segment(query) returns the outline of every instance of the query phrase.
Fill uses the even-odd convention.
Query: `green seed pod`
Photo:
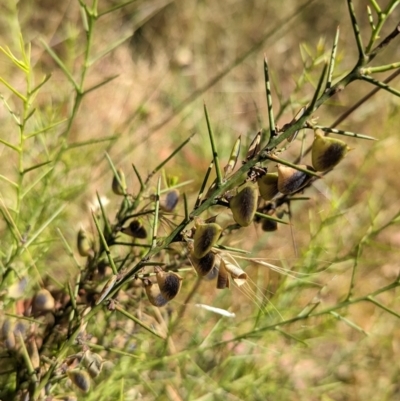
[[[145,291],[150,303],[155,306],[160,307],[165,306],[168,302],[168,300],[162,295],[159,287],[158,284],[154,284],[148,279],[144,279],[143,282],[145,289]]]
[[[81,228],[78,233],[77,240],[77,248],[80,255],[84,257],[91,256],[93,255],[92,241],[90,239],[88,234],[85,230]]]
[[[316,171],[326,171],[331,169],[337,165],[340,162],[350,149],[344,141],[334,138],[326,137],[321,129],[315,129],[315,137],[312,146],[312,165]]]
[[[250,225],[253,220],[257,208],[258,200],[258,189],[254,183],[246,183],[240,190],[229,202],[233,217],[236,222],[241,226],[245,227]]]
[[[278,189],[281,193],[286,195],[291,194],[299,190],[305,186],[311,180],[311,176],[303,172],[287,166],[280,164],[278,166]],[[299,167],[306,169],[310,169],[310,167],[305,165],[299,165]]]
[[[278,174],[276,173],[268,173],[257,180],[258,185],[260,192],[261,197],[265,200],[270,200],[279,193],[278,186]]]
[[[122,228],[121,232],[135,238],[144,239],[147,237],[147,232],[145,228],[139,220],[133,220],[129,225],[128,227]]]
[[[90,377],[88,373],[84,371],[78,370],[69,370],[71,371],[67,371],[67,374],[72,383],[79,389],[84,393],[88,393],[90,389]]]
[[[196,224],[196,231],[194,235],[193,254],[197,259],[201,259],[203,257],[209,252],[219,239],[222,229],[218,224],[214,223],[208,223],[206,224]]]
[[[37,313],[48,312],[53,310],[55,305],[55,301],[53,297],[50,292],[46,289],[40,289],[35,295],[33,299],[32,305],[32,309],[35,314]]]
[[[163,211],[167,212],[171,212],[174,210],[178,203],[179,199],[179,191],[176,189],[170,191],[165,194],[161,195],[160,200],[160,207]]]
[[[160,268],[155,268],[157,281],[161,294],[165,299],[169,301],[173,299],[179,292],[181,288],[182,281],[182,277],[177,274],[173,272],[165,272]]]
[[[100,355],[93,353],[91,353],[88,349],[84,354],[82,360],[82,364],[87,370],[91,378],[95,378],[100,374],[102,367],[102,359]]]
[[[112,191],[117,195],[124,195],[126,192],[127,187],[126,184],[125,176],[122,170],[120,169],[117,170],[119,181],[115,175],[113,176],[112,185]]]
[[[199,276],[203,277],[209,274],[210,272],[213,268],[215,264],[216,257],[214,253],[210,251],[206,255],[201,258],[196,258],[192,252],[190,258],[194,268]]]

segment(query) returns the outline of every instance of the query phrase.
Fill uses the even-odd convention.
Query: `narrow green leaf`
[[[39,168],[48,164],[52,163],[52,160],[48,160],[50,161],[43,162],[36,165],[30,167],[23,170],[22,174],[25,174],[29,172]]]
[[[59,66],[64,73],[67,78],[71,83],[76,91],[80,94],[80,88],[78,84],[76,82],[66,66],[53,50],[47,45],[48,44],[41,39],[40,40],[40,41],[42,45],[48,53]]]

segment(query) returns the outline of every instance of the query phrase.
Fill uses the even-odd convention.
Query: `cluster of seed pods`
[[[303,189],[314,179],[317,172],[325,172],[336,166],[343,158],[349,149],[346,143],[335,138],[326,137],[321,129],[316,129],[312,149],[312,165],[301,165],[295,166],[278,163],[276,173],[267,172],[266,169],[259,169],[263,172],[250,178],[233,191],[229,191],[222,197],[228,200],[228,204],[234,221],[241,227],[247,227],[255,221],[262,221],[262,230],[267,231],[273,231],[277,229],[277,222],[266,218],[255,218],[256,213],[261,210],[264,214],[274,215],[274,208],[269,209],[264,213],[261,199],[268,204],[278,197],[291,195]],[[217,288],[229,288],[229,279],[244,280],[248,277],[239,267],[227,261],[223,254],[215,248],[223,230],[221,226],[214,222],[204,222],[198,218],[191,231],[192,235],[186,239],[190,263],[200,277],[211,279],[217,277]],[[158,307],[164,306],[179,293],[183,278],[177,273],[170,271],[165,271],[160,267],[154,268],[155,282],[149,277],[142,280],[145,292],[151,304]],[[121,228],[121,232],[136,239],[146,239],[148,234],[141,218],[133,218],[128,224]],[[167,213],[173,212],[179,202],[179,190],[171,189],[160,196],[159,202],[160,210]],[[92,257],[94,250],[93,243],[83,229],[78,232],[78,252],[83,256]],[[112,190],[116,195],[127,196],[127,189],[125,177],[122,170],[117,170],[112,182]],[[226,174],[232,172],[238,156],[240,145],[236,142],[229,162],[225,169]],[[247,160],[255,156],[259,150],[259,144],[260,134],[250,146],[247,156]]]

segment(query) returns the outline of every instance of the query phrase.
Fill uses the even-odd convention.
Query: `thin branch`
[[[364,51],[359,27],[355,13],[353,1],[351,0],[347,0],[348,4],[348,7],[352,25],[355,38],[359,54],[359,59],[358,64],[362,65],[365,61],[365,55]]]
[[[391,41],[399,35],[400,31],[400,22],[391,33],[374,49],[368,54],[368,58],[369,62],[373,60],[382,50],[388,46]]]
[[[276,131],[274,118],[271,92],[269,76],[269,70],[268,65],[267,58],[268,57],[264,56],[264,70],[265,80],[266,96],[268,108],[268,112],[270,131],[270,137],[276,136]]]
[[[209,135],[209,138],[212,150],[213,158],[214,163],[217,177],[217,187],[221,186],[223,178],[222,179],[222,174],[221,169],[219,163],[219,159],[215,144],[214,134],[213,133],[209,119],[207,108],[205,104],[204,105],[204,111],[206,119],[207,127]]]
[[[391,87],[384,82],[379,81],[367,76],[363,75],[362,74],[362,79],[376,86],[389,92],[398,97],[400,97],[400,91],[397,90]]]
[[[337,28],[335,37],[334,42],[332,48],[329,64],[327,81],[326,86],[326,90],[332,87],[332,80],[334,68],[335,66],[338,43],[340,31],[339,25]]]

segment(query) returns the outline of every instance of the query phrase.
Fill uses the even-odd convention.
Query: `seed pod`
[[[312,165],[316,171],[324,171],[329,170],[336,166],[343,158],[350,149],[344,141],[334,138],[326,137],[321,129],[315,129],[315,137],[312,146]]]
[[[113,176],[112,185],[112,191],[117,195],[124,195],[126,192],[127,187],[126,184],[125,176],[122,170],[118,168],[117,172],[119,181],[115,175]]]
[[[240,190],[229,202],[232,213],[234,219],[239,225],[244,227],[250,225],[253,220],[257,208],[258,200],[258,190],[255,184],[251,183],[246,183]]]
[[[155,306],[160,307],[165,306],[168,302],[168,301],[161,293],[158,284],[154,284],[148,279],[144,279],[143,282],[145,289],[145,291],[150,303]]]
[[[219,267],[216,265],[214,265],[210,272],[202,278],[208,281],[214,280],[214,279],[218,277],[219,271]]]
[[[67,371],[67,374],[72,383],[79,389],[84,393],[88,393],[90,389],[90,377],[88,373],[84,371],[78,370],[69,370],[71,371]]]
[[[235,283],[239,286],[243,285],[247,280],[247,274],[239,267],[227,261],[224,261],[224,266],[226,270],[231,276]]]
[[[214,253],[211,251],[206,254],[206,255],[199,259],[194,256],[193,251],[191,254],[190,259],[198,275],[202,277],[208,275],[213,268],[215,264],[216,257]]]
[[[55,305],[55,301],[53,297],[50,292],[46,289],[40,289],[35,295],[32,304],[32,310],[34,314],[39,313],[51,311],[53,310]]]
[[[231,151],[230,157],[228,163],[224,168],[225,177],[232,172],[235,167],[240,153],[241,141],[241,136],[239,136],[239,137],[236,141]]]
[[[258,185],[260,192],[261,197],[265,200],[270,200],[279,193],[278,186],[278,174],[276,173],[268,173],[257,180]]]
[[[117,280],[118,276],[116,275],[112,275],[105,285],[98,298],[96,302],[96,305],[100,304],[105,298],[107,296],[114,286]]]
[[[219,269],[217,283],[217,289],[222,289],[229,288],[230,284],[229,279],[229,274],[225,267],[225,263],[223,259],[222,258],[220,264]]]
[[[311,176],[303,172],[287,166],[279,164],[278,167],[278,190],[283,194],[287,195],[295,192],[299,190],[305,186],[311,180]],[[311,168],[305,165],[298,166],[309,170]]]
[[[85,366],[91,378],[95,378],[100,374],[102,367],[102,359],[100,355],[93,353],[91,353],[88,349],[84,354],[82,360],[82,365]]]
[[[4,344],[6,348],[7,349],[11,351],[15,349],[16,345],[16,340],[15,335],[13,331],[14,325],[9,319],[6,319],[3,324],[2,329],[2,338],[4,338]]]
[[[182,277],[177,274],[173,272],[165,272],[160,268],[155,268],[157,281],[161,294],[165,299],[169,301],[173,299],[179,292],[181,287],[182,281]]]
[[[145,228],[139,220],[133,220],[129,225],[128,227],[122,228],[121,232],[122,232],[135,238],[144,239],[147,237],[147,232]]]
[[[263,218],[261,227],[263,231],[268,232],[272,232],[277,230],[278,228],[278,223],[275,221],[267,219],[264,219]]]
[[[34,369],[38,369],[40,365],[40,359],[38,350],[35,338],[34,339],[33,337],[28,340],[27,344],[27,348],[28,352],[31,362],[32,366]]]
[[[206,255],[217,242],[222,231],[222,228],[218,224],[214,223],[208,223],[206,224],[196,224],[196,231],[194,235],[193,254],[196,258],[200,259]]]
[[[91,256],[93,255],[92,242],[89,237],[88,233],[83,229],[81,228],[78,233],[77,240],[77,248],[80,255],[84,257]]]
[[[178,203],[179,199],[179,191],[176,189],[172,189],[174,190],[169,191],[165,194],[163,194],[160,198],[160,207],[163,211],[167,212],[171,212],[174,210]]]

